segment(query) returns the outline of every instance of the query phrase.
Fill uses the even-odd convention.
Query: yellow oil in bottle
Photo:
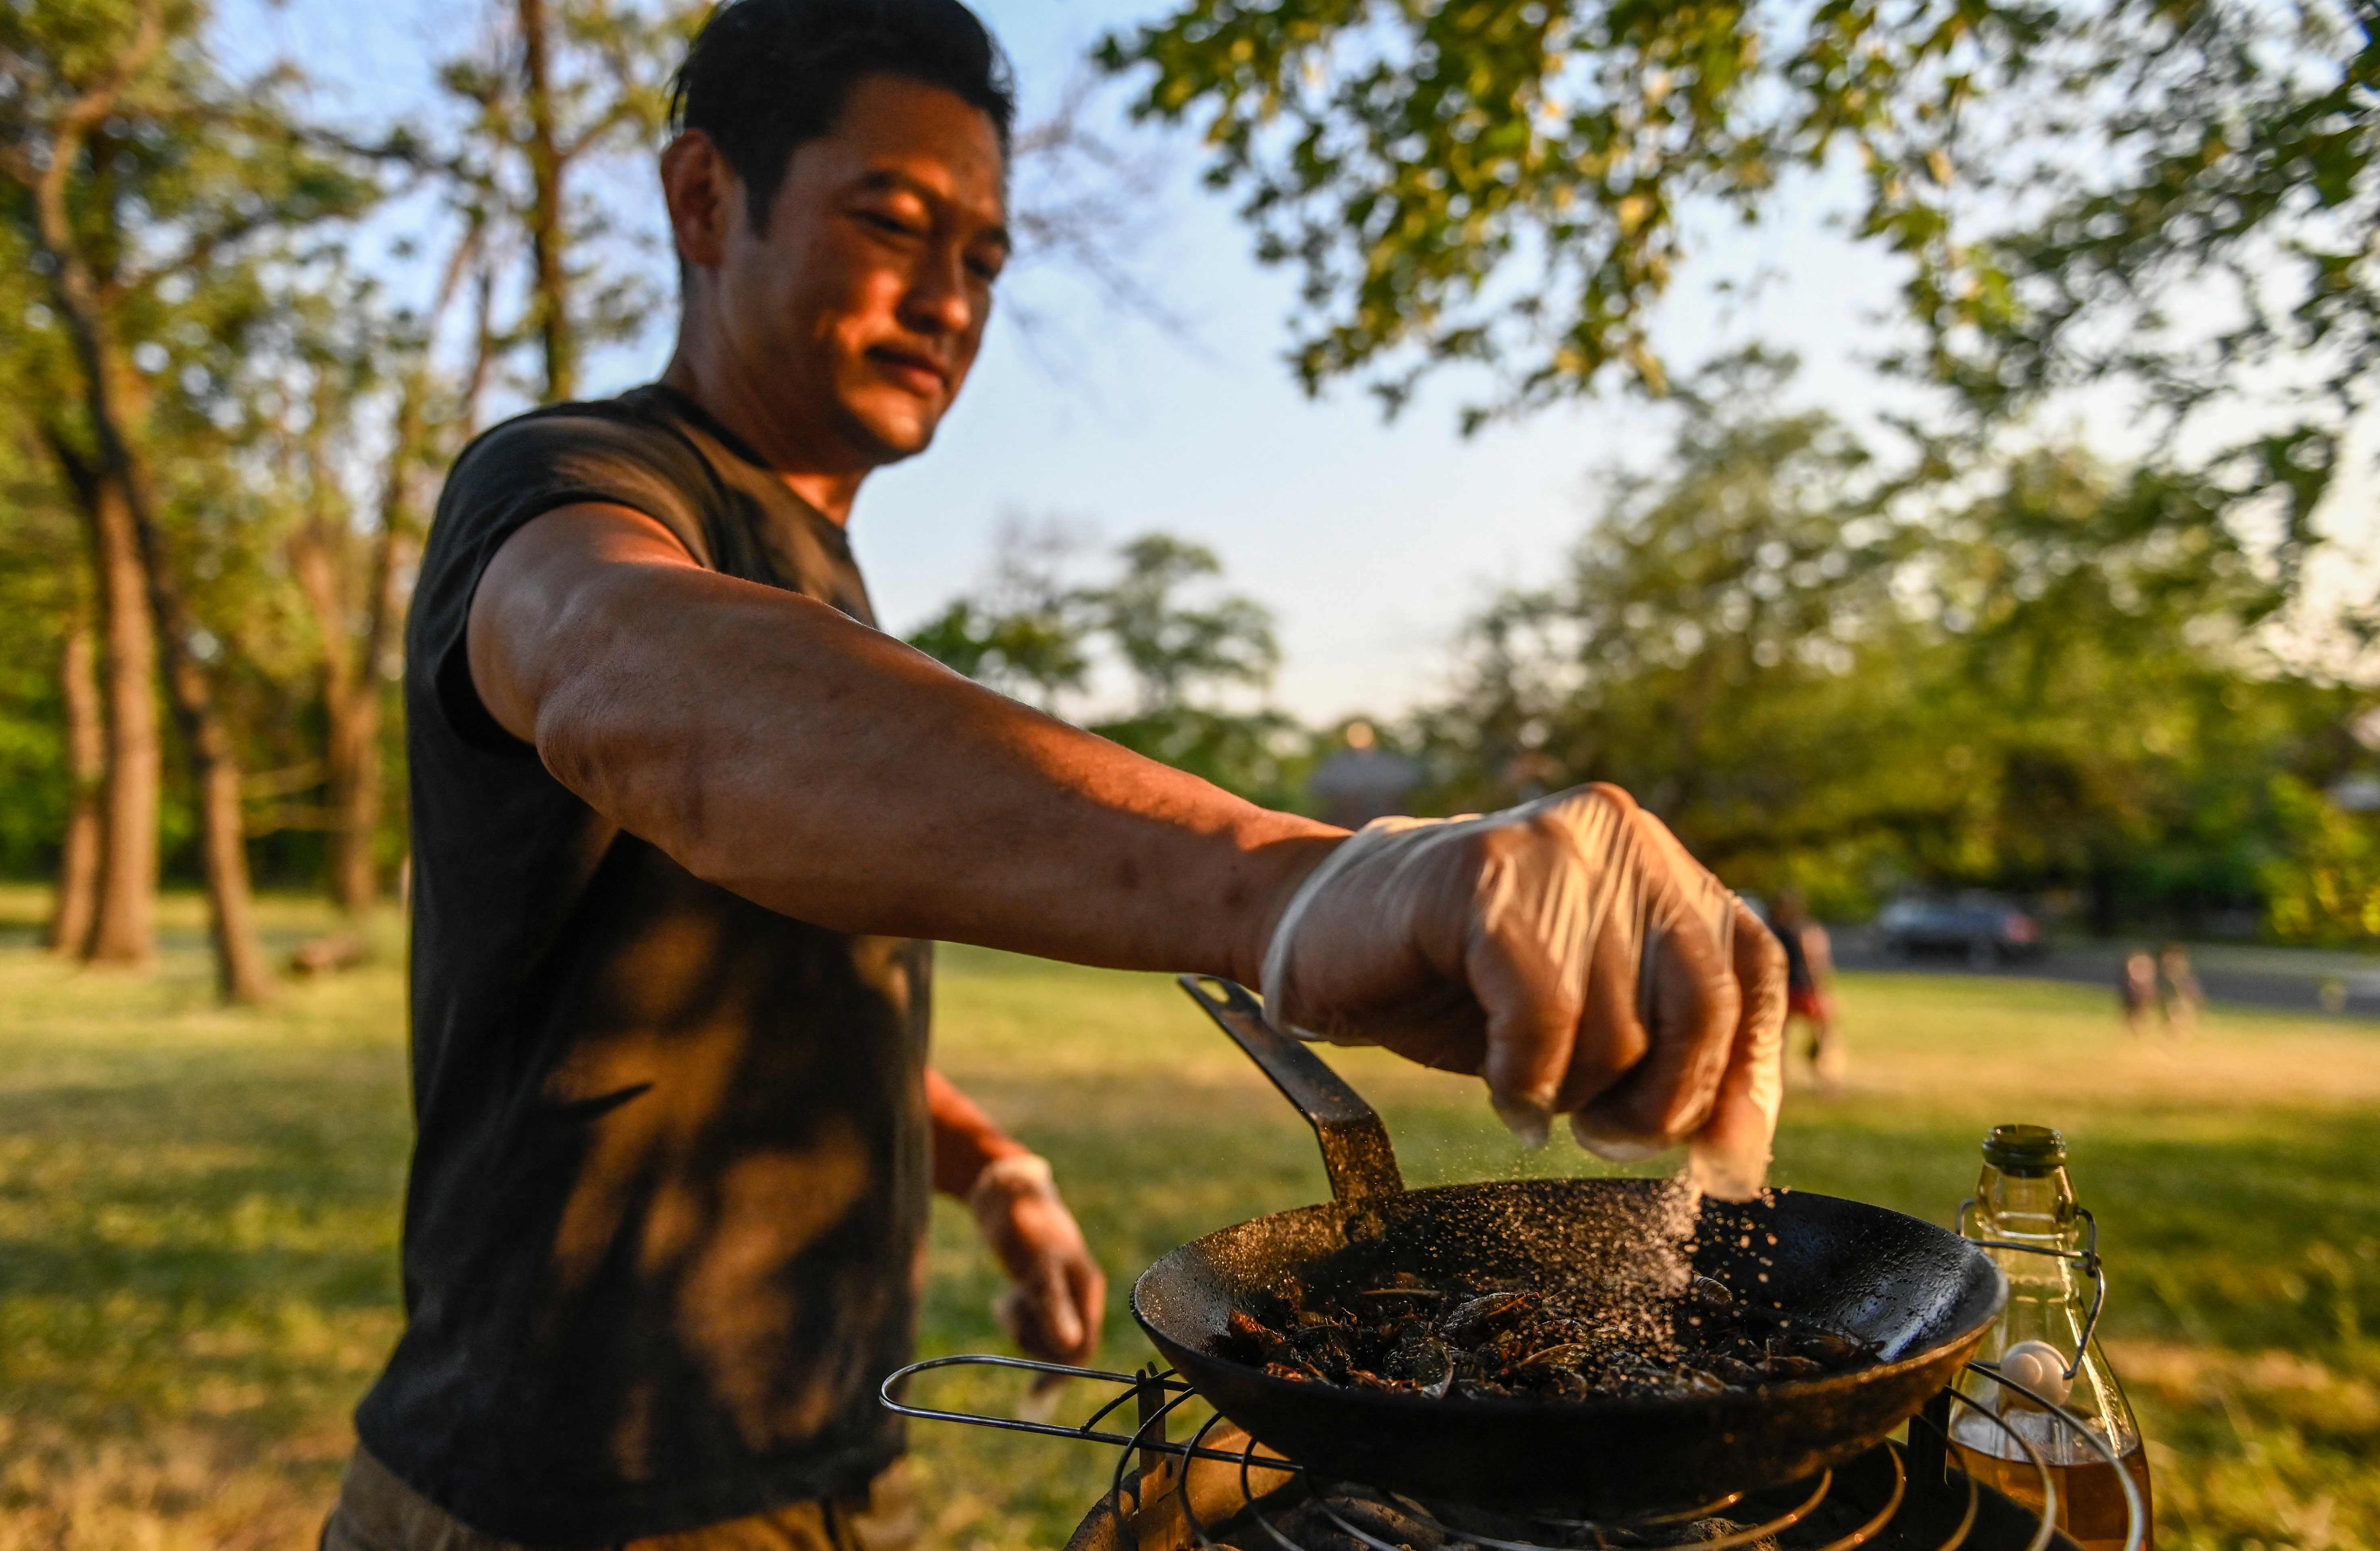
[[[2055,1522],[2087,1551],[2123,1551],[2129,1521],[2126,1498],[2115,1467],[2095,1457],[2086,1463],[2046,1463],[2046,1472],[2057,1499]],[[2036,1511],[2044,1506],[2043,1476],[2029,1458],[2008,1459],[1960,1443],[1953,1443],[1953,1459],[1978,1482]],[[2152,1486],[2144,1449],[2138,1440],[2119,1457],[2122,1468],[2139,1489],[2144,1517],[2143,1551],[2152,1548],[2154,1536],[2147,1532]]]

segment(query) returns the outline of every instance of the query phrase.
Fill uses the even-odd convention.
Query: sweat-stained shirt
[[[412,1068],[417,1134],[403,1230],[407,1332],[356,1417],[362,1445],[409,1484],[465,1522],[499,1537],[559,1547],[616,1543],[856,1491],[900,1453],[903,1434],[874,1391],[910,1351],[931,1177],[924,1097],[930,944],[831,931],[776,914],[704,881],[586,806],[479,702],[466,661],[466,620],[482,568],[508,536],[542,513],[580,502],[618,503],[660,520],[706,568],[818,598],[864,624],[873,616],[844,534],[683,394],[652,385],[613,400],[545,408],[495,428],[468,447],[449,475],[427,543],[408,626],[406,690],[413,843]]]

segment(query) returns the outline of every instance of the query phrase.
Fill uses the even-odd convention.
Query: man
[[[958,0],[735,0],[715,14],[686,61],[662,179],[685,280],[680,340],[662,382],[611,401],[527,415],[482,437],[452,470],[422,563],[408,637],[407,695],[416,865],[412,1039],[419,1138],[406,1214],[407,1333],[357,1416],[360,1445],[324,1539],[333,1551],[609,1545],[857,1547],[893,1539],[883,1482],[902,1438],[873,1393],[911,1338],[929,1185],[966,1195],[1018,1286],[1014,1333],[1028,1351],[1080,1358],[1098,1342],[1104,1289],[1042,1165],[925,1067],[929,939],[958,939],[1093,963],[1261,980],[1277,1017],[1485,1077],[1500,1113],[1536,1141],[1557,1115],[1609,1151],[1645,1151],[1691,1137],[1714,1155],[1765,1164],[1782,991],[1773,950],[1658,824],[1605,788],[1465,824],[1387,820],[1358,834],[1255,806],[988,692],[876,631],[843,531],[868,473],[924,450],[974,361],[1009,245],[1003,204],[1011,97],[996,46]]]

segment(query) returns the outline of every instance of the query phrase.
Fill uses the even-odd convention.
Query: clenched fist
[[[1689,1142],[1695,1182],[1714,1196],[1744,1200],[1762,1187],[1779,1100],[1786,972],[1783,952],[1767,928],[1686,852],[1666,827],[1616,787],[1592,784],[1484,818],[1378,820],[1342,842],[1304,880],[1275,927],[1262,976],[1273,1021],[1327,1041],[1380,1044],[1425,1065],[1485,1075],[1496,1110],[1524,1142],[1542,1143],[1553,1116],[1567,1115],[1580,1143],[1606,1156],[1631,1159]]]
[[[1036,1155],[1019,1154],[1000,1158],[985,1166],[966,1197],[971,1216],[1014,1285],[998,1304],[999,1318],[1021,1351],[1036,1359],[1073,1365],[1084,1364],[1099,1345],[1106,1291],[1105,1278],[1089,1253],[1076,1221],[1058,1194],[1049,1164]]]

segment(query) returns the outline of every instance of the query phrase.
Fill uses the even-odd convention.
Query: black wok
[[[1280,1379],[1225,1354],[1225,1316],[1289,1289],[1399,1271],[1526,1278],[1547,1285],[1640,1268],[1681,1197],[1662,1181],[1541,1178],[1406,1191],[1378,1115],[1307,1048],[1271,1028],[1255,999],[1236,984],[1183,976],[1183,985],[1305,1116],[1320,1139],[1335,1200],[1229,1227],[1177,1248],[1149,1266],[1134,1287],[1132,1311],[1163,1356],[1226,1418],[1314,1472],[1423,1496],[1510,1510],[1603,1519],[1685,1509],[1812,1475],[1871,1448],[1950,1381],[2005,1303],[2005,1278],[1984,1252],[1943,1229],[1874,1206],[1795,1192],[1743,1206],[1702,1202],[1689,1248],[1693,1268],[1781,1316],[1876,1341],[1885,1360],[1867,1368],[1740,1391],[1656,1399],[1556,1401],[1404,1395]]]

